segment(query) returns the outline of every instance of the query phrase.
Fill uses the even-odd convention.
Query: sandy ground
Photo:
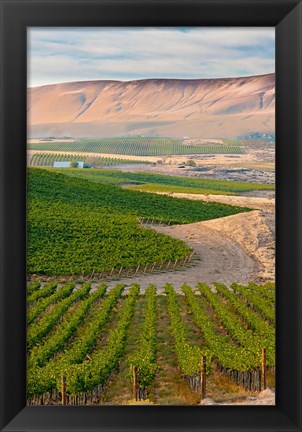
[[[199,404],[202,405],[275,405],[275,392],[268,388],[262,391],[261,391],[257,397],[252,397],[250,396],[244,399],[239,400],[234,402],[231,402],[217,403],[210,398],[206,398]]]
[[[139,158],[147,160],[152,157],[153,160],[162,162],[152,166],[147,167],[142,167],[141,170],[170,175],[181,175],[190,176],[195,173],[192,167],[187,167],[183,169],[177,167],[177,165],[185,162],[189,159],[193,159],[195,162],[197,167],[220,166],[230,167],[233,166],[244,166],[247,164],[253,164],[257,163],[257,158],[252,153],[234,154],[198,154],[176,155],[171,156],[143,157]],[[122,166],[121,169],[127,171],[133,171],[133,168],[137,170],[137,167],[126,166]]]
[[[224,180],[228,180],[245,182],[274,184],[275,180],[275,165],[274,160],[275,150],[273,146],[270,150],[269,158],[264,150],[259,150],[259,154],[264,156],[262,162],[256,155],[256,151],[252,150],[244,154],[236,155],[228,155],[224,154],[216,155],[211,154],[205,155],[166,156],[160,156],[156,157],[151,160],[149,156],[144,158],[156,164],[143,165],[128,164],[111,166],[110,168],[119,170],[123,172],[147,172],[172,176],[177,176],[193,178]],[[178,165],[186,163],[188,159],[192,159],[196,163],[196,167],[191,167],[179,168]]]
[[[255,281],[260,282],[275,281],[275,218],[273,213],[268,213],[260,210],[256,210],[249,213],[235,215],[220,219],[204,222],[204,225],[220,233],[233,240],[259,264],[259,270]]]

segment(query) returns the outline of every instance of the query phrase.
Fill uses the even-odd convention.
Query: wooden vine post
[[[133,396],[136,401],[138,400],[137,394],[138,392],[138,381],[137,366],[133,366]]]
[[[62,405],[66,405],[66,376],[64,375],[62,375],[61,385],[62,384],[61,390],[62,396],[61,396],[62,398],[61,403],[62,401]]]
[[[262,354],[261,371],[261,381],[262,381],[261,385],[261,389],[264,390],[266,389],[266,349],[264,346],[262,349]]]
[[[200,382],[201,396],[201,400],[203,400],[206,396],[206,356],[203,356],[202,358],[200,376]]]

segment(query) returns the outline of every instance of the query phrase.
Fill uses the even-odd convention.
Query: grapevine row
[[[82,288],[74,292],[71,296],[67,298],[62,300],[58,303],[46,314],[37,322],[30,326],[28,330],[27,339],[27,343],[29,349],[40,342],[52,329],[57,323],[61,317],[68,309],[72,304],[81,299],[85,297],[89,293],[90,289],[90,283],[85,283]]]
[[[75,395],[79,393],[95,391],[98,400],[98,392],[103,390],[103,385],[117,366],[118,362],[124,351],[127,335],[127,331],[131,322],[135,305],[140,289],[138,285],[132,285],[123,307],[120,313],[118,322],[115,328],[110,332],[104,349],[94,352],[90,361],[86,361],[79,365],[75,365],[72,369],[68,368],[65,370],[67,381],[67,386],[66,390],[68,394]]]
[[[189,344],[186,337],[186,330],[181,315],[176,293],[172,285],[168,284],[165,287],[165,292],[167,296],[168,309],[171,322],[171,329],[175,342],[175,348],[179,365],[183,374],[187,379],[191,388],[197,389],[199,385],[199,378],[200,364],[202,356],[206,355],[210,364],[211,354],[208,350],[201,350],[199,347]]]
[[[118,165],[125,164],[150,163],[149,161],[128,159],[121,158],[107,157],[97,157],[86,155],[75,155],[63,153],[58,154],[52,153],[40,152],[42,153],[35,153],[31,158],[30,162],[30,166],[36,167],[47,166],[49,167],[53,166],[54,162],[59,162],[64,161],[73,162],[83,161],[86,165],[101,166],[99,167]]]
[[[257,358],[262,349],[264,343],[267,349],[267,364],[271,366],[274,364],[274,351],[271,346],[267,346],[268,340],[264,339],[259,335],[255,334],[251,329],[244,327],[242,322],[238,317],[226,304],[221,303],[219,297],[211,291],[210,287],[205,284],[199,283],[198,287],[203,297],[207,299],[219,320],[223,325],[225,329],[232,339],[233,340],[250,352]]]
[[[27,296],[31,295],[31,294],[40,289],[41,285],[42,284],[38,281],[35,281],[31,283],[27,286]]]
[[[255,354],[243,347],[238,347],[232,344],[231,343],[229,337],[218,334],[216,324],[212,321],[207,313],[200,305],[192,290],[188,285],[184,285],[182,289],[191,308],[195,323],[199,328],[203,334],[206,345],[215,360],[224,367],[231,370],[246,371],[252,370],[259,365],[259,359]]]
[[[255,311],[247,306],[243,299],[233,292],[228,289],[225,285],[219,283],[215,283],[215,286],[218,293],[223,295],[227,299],[229,303],[233,308],[233,313],[239,313],[244,320],[250,327],[256,331],[258,335],[270,341],[274,341],[275,337],[275,329]]]
[[[129,364],[137,367],[139,391],[138,398],[147,398],[147,389],[154,379],[155,373],[157,368],[156,363],[156,320],[157,316],[156,305],[156,288],[154,285],[150,285],[145,292],[146,304],[144,316],[145,316],[140,332],[140,336],[137,342],[139,348],[133,356],[129,359]]]
[[[51,296],[41,299],[33,305],[29,307],[27,314],[27,323],[28,325],[32,324],[39,315],[46,310],[49,306],[58,301],[67,297],[69,297],[72,292],[74,288],[74,284],[66,284],[61,288],[54,292]]]
[[[93,315],[92,319],[87,322],[81,334],[76,337],[67,350],[51,360],[43,367],[33,364],[28,369],[28,392],[30,396],[36,395],[40,395],[44,393],[53,391],[56,387],[56,381],[61,374],[63,369],[69,369],[72,365],[81,363],[94,347],[97,339],[100,333],[107,321],[115,304],[121,295],[124,289],[124,285],[118,285],[112,289],[102,302],[101,307],[96,309],[96,313]]]
[[[259,311],[263,316],[265,318],[269,320],[273,325],[275,322],[275,310],[274,306],[271,301],[267,300],[252,292],[246,287],[238,284],[234,282],[231,286],[233,290],[243,297],[254,309]]]
[[[275,285],[272,283],[267,283],[263,285],[260,286],[254,283],[249,283],[248,285],[248,289],[257,294],[269,300],[273,303],[273,307],[275,304]]]
[[[53,333],[45,340],[43,344],[36,346],[31,350],[29,358],[29,365],[32,363],[42,367],[50,357],[51,357],[58,351],[63,348],[65,344],[83,321],[87,315],[94,302],[104,295],[107,286],[103,283],[99,288],[90,295],[87,299],[80,303],[76,310],[77,311],[72,311],[64,317],[63,321],[58,325],[54,333]]]
[[[29,329],[47,326],[51,316],[56,315],[52,325],[53,331],[47,330],[42,338],[29,350],[28,365],[28,389],[29,403],[57,403],[60,399],[61,378],[66,375],[67,389],[67,403],[72,404],[88,404],[100,402],[100,395],[112,372],[117,369],[119,361],[124,352],[128,330],[134,311],[140,288],[136,285],[132,286],[116,316],[118,324],[106,334],[106,342],[97,343],[107,323],[111,329],[110,317],[124,289],[124,285],[117,285],[104,296],[106,288],[105,284],[99,286],[97,290],[89,294],[89,283],[83,286],[58,303],[33,325]],[[175,341],[175,350],[181,372],[193,390],[199,390],[201,358],[206,355],[209,374],[211,364],[248,390],[259,390],[261,386],[261,348],[266,346],[267,366],[275,367],[274,352],[275,347],[274,328],[259,313],[244,302],[243,295],[237,293],[220,284],[215,284],[217,293],[212,292],[208,285],[202,284],[197,285],[202,296],[196,296],[188,285],[184,285],[182,289],[194,320],[202,335],[203,343],[201,347],[191,344],[188,339],[186,325],[182,318],[182,313],[177,294],[171,284],[165,285],[166,304],[170,318],[170,328]],[[146,398],[156,372],[156,325],[157,317],[156,286],[150,285],[145,292],[144,322],[138,330],[137,349],[128,360],[129,364],[137,367],[138,377],[137,398]],[[68,310],[61,307],[63,303],[82,291],[79,302]],[[49,297],[39,300],[33,308],[51,298],[68,286],[71,294],[74,284],[68,284]],[[248,289],[260,301],[262,297],[256,286]],[[211,308],[218,319],[211,318]]]
[[[192,154],[236,154],[243,153],[244,149],[237,145],[186,145],[182,144],[181,140],[170,138],[155,138],[135,137],[131,138],[125,137],[115,138],[81,139],[74,142],[48,142],[31,144],[27,145],[30,150],[59,151],[73,151],[87,153],[104,153],[143,156],[183,155]]]
[[[40,290],[35,291],[27,297],[27,303],[29,304],[34,302],[42,298],[47,297],[53,294],[55,291],[57,287],[57,284],[53,283],[49,283],[49,284],[43,286],[43,288],[38,289]]]

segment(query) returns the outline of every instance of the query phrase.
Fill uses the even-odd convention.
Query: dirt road
[[[275,222],[274,203],[273,199],[260,198],[221,196],[221,202],[257,207],[261,209],[212,220],[189,224],[169,226],[151,226],[157,231],[185,241],[195,251],[195,258],[190,266],[176,271],[143,275],[138,277],[121,279],[120,281],[128,285],[135,281],[145,288],[151,283],[156,284],[158,288],[162,288],[166,283],[172,283],[178,290],[185,282],[193,286],[202,281],[207,283],[220,282],[227,284],[234,282],[245,283],[252,281],[260,282],[274,281],[275,277]],[[110,286],[115,283],[110,282]]]
[[[170,235],[186,242],[195,252],[195,258],[190,267],[186,267],[176,271],[142,275],[134,278],[125,278],[118,281],[128,285],[134,282],[140,284],[143,289],[152,283],[158,287],[160,292],[166,283],[172,283],[177,290],[185,283],[195,286],[197,283],[202,281],[207,283],[220,282],[227,284],[234,282],[245,283],[255,279],[260,269],[257,261],[247,254],[240,245],[227,236],[208,227],[202,222],[192,224],[168,226],[152,226],[156,231]],[[109,286],[115,285],[117,281],[109,283]]]

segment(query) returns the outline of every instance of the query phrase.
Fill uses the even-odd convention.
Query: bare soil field
[[[252,142],[244,145],[246,153],[237,155],[219,154],[211,154],[199,155],[195,154],[178,156],[179,155],[169,156],[164,156],[153,158],[152,162],[156,162],[156,165],[144,165],[140,166],[130,165],[118,165],[113,168],[128,172],[142,171],[173,176],[179,176],[225,180],[242,181],[246,181],[258,183],[268,183],[273,184],[275,181],[275,145],[272,143]],[[196,167],[187,166],[179,169],[178,165],[186,163],[188,159],[192,159],[195,163]]]
[[[183,158],[175,158],[176,162],[170,163],[157,163],[154,165],[141,164],[143,165],[133,165],[129,164],[125,165],[117,165],[111,166],[111,169],[117,169],[124,172],[148,172],[173,176],[182,176],[192,178],[199,178],[225,180],[242,181],[247,181],[257,183],[274,183],[275,179],[274,171],[272,169],[267,170],[251,168],[232,167],[231,164],[225,165],[227,161],[220,161],[222,165],[212,165],[205,161],[203,165],[199,163],[197,168],[188,167],[182,168],[177,167],[177,163],[182,164],[187,160]],[[145,158],[146,161],[149,158]]]

